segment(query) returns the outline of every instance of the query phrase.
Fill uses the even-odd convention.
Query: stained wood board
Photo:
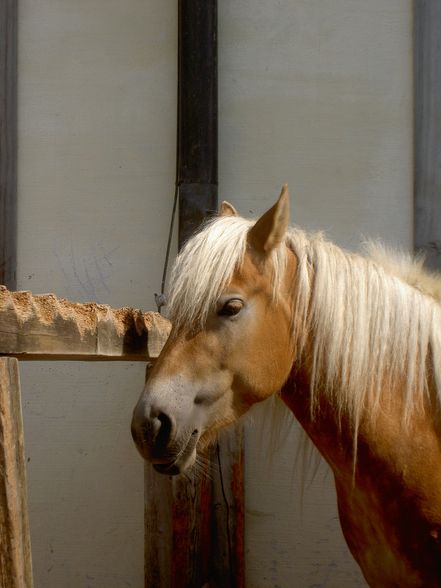
[[[170,323],[157,313],[128,308],[114,309],[106,305],[91,303],[80,304],[57,298],[54,294],[34,295],[29,292],[10,292],[4,286],[0,286],[0,355],[14,356],[22,360],[101,360],[147,361],[157,358],[170,332]]]
[[[0,541],[0,588],[33,588],[30,538],[27,505],[23,430],[18,363],[15,358],[0,358]]]
[[[149,463],[145,467],[145,587],[174,588],[194,587],[241,588],[245,585],[244,554],[244,493],[243,460],[243,433],[242,426],[222,432],[218,444],[211,449],[204,469],[178,477],[166,477],[155,472]]]

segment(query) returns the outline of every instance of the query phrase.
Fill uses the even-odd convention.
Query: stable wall
[[[281,0],[269,3],[223,1],[220,13],[220,198],[230,199],[244,215],[258,215],[273,203],[283,182],[289,182],[292,203],[291,220],[306,229],[323,230],[338,244],[356,250],[365,237],[379,237],[393,245],[412,249],[413,199],[413,153],[412,4],[411,0],[332,0]],[[326,466],[319,468],[312,483],[301,483],[301,458],[297,472],[292,463],[301,442],[296,428],[285,436],[279,449],[268,448],[268,433],[262,434],[265,406],[258,407],[253,422],[246,430],[246,530],[247,578],[249,588],[302,588],[311,587],[354,588],[365,584],[344,543],[338,522],[333,482]],[[315,473],[313,462],[307,480]],[[267,467],[268,459],[273,462],[272,470]]]
[[[173,191],[175,138],[177,5],[175,1],[105,0],[21,0],[19,7],[19,287],[37,292],[52,291],[72,299],[154,309],[153,293],[159,289]],[[275,200],[282,183],[288,180],[292,195],[292,221],[309,229],[323,229],[340,244],[357,249],[362,235],[378,236],[407,248],[412,246],[412,4],[410,0],[333,0],[285,0],[269,3],[223,1],[219,3],[220,199],[230,199],[244,215],[258,215]],[[129,434],[130,413],[143,384],[143,368],[137,365],[48,363],[21,366],[28,464],[30,515],[36,585],[48,588],[88,586],[95,588],[143,585],[143,471]],[[266,444],[261,433],[262,407],[258,407],[246,435],[246,527],[247,583],[250,588],[323,586],[341,588],[365,585],[341,538],[331,477],[321,468],[312,483],[302,488],[293,466],[298,434],[291,431],[268,470]]]
[[[154,309],[154,291],[159,291],[174,188],[174,160],[176,117],[176,49],[177,10],[175,1],[60,0],[22,0],[19,5],[18,287],[36,292],[51,292],[78,301],[94,300],[112,305]],[[130,437],[130,416],[144,383],[144,366],[137,364],[86,364],[64,362],[21,366],[29,489],[30,522],[36,588],[138,588],[143,585],[143,464]]]

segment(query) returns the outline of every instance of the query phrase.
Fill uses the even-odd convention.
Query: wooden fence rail
[[[157,358],[170,332],[170,323],[156,312],[144,312],[130,308],[113,309],[106,305],[92,303],[80,304],[61,299],[52,294],[34,295],[29,292],[11,292],[0,285],[0,355],[13,356],[21,360],[56,360],[107,361],[111,360],[128,361],[148,361]]]

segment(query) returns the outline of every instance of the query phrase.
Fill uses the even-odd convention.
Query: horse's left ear
[[[233,205],[226,201],[223,201],[220,206],[219,209],[219,213],[218,211],[219,216],[239,216],[237,211],[236,210]]]
[[[248,233],[248,240],[251,246],[258,252],[266,256],[278,245],[283,241],[289,224],[289,198],[288,185],[284,184],[278,200],[274,206],[261,216]]]

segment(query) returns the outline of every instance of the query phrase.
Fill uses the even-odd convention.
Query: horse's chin
[[[196,448],[199,438],[199,432],[194,430],[187,442],[180,450],[176,458],[169,462],[165,463],[157,463],[153,465],[154,469],[159,473],[166,475],[178,475],[183,473],[194,465],[197,453]]]

